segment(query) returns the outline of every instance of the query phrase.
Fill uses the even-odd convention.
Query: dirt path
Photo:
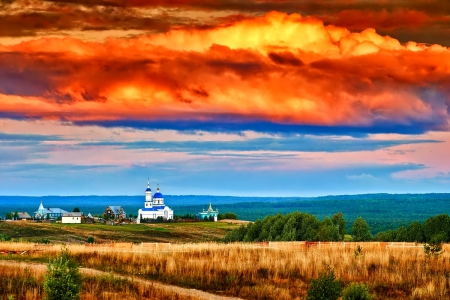
[[[194,299],[217,300],[242,300],[241,298],[222,296],[194,289],[184,288],[172,285],[160,283],[155,281],[147,280],[135,277],[112,274],[112,275],[118,278],[125,279],[139,283],[150,285],[155,288],[175,293],[186,296],[190,296]],[[39,264],[33,263],[19,262],[7,260],[0,260],[0,266],[17,267],[32,269],[37,271],[41,271],[45,272],[47,268],[47,264]],[[80,273],[93,276],[99,276],[106,275],[110,277],[111,273],[100,271],[95,269],[85,268],[80,268]]]

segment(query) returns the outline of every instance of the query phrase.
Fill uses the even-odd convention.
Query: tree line
[[[229,232],[224,239],[225,242],[234,242],[238,241],[249,242],[276,241],[343,241],[347,232],[346,225],[347,223],[341,212],[335,214],[331,217],[326,217],[321,221],[311,214],[300,212],[295,212],[284,215],[280,214],[269,216],[264,218],[240,227]],[[418,222],[413,222],[407,227],[403,226],[395,230],[390,230],[378,233],[375,237],[371,234],[370,229],[366,221],[362,217],[357,218],[353,224],[350,232],[352,241],[370,241],[375,240],[379,241],[392,242],[398,241],[405,242],[434,243],[450,242],[450,217],[446,214],[431,217],[422,223]]]
[[[447,243],[450,242],[450,216],[447,214],[441,214],[427,219],[424,223],[414,222],[407,227],[403,226],[397,229],[384,231],[377,234],[375,238],[379,241],[394,242],[407,242],[430,243],[434,244],[443,242]]]

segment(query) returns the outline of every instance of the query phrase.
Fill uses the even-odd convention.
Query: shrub
[[[80,294],[82,283],[81,275],[78,266],[72,259],[69,251],[66,247],[54,260],[50,262],[48,266],[44,284],[44,291],[47,295],[46,300],[76,300],[80,299]]]
[[[50,244],[50,240],[45,238],[42,238],[41,241],[41,243],[46,244]]]
[[[5,241],[9,241],[11,240],[11,236],[10,238],[6,233],[0,233],[0,241],[4,242]]]
[[[94,244],[94,240],[95,241],[93,236],[88,236],[87,241],[87,243],[92,244]]]
[[[442,248],[441,244],[437,243],[435,244],[424,244],[424,252],[428,258],[432,257],[436,257],[436,258],[444,252],[444,250],[442,250]]]
[[[369,288],[368,286],[364,284],[350,283],[342,292],[342,300],[371,300],[373,299],[369,292]]]
[[[340,280],[336,280],[334,272],[330,268],[325,272],[318,275],[320,276],[316,279],[312,279],[310,285],[310,289],[308,290],[306,300],[337,300],[340,296],[342,290],[342,286]]]

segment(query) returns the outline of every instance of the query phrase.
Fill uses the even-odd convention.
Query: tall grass
[[[146,283],[137,281],[133,282],[129,280],[112,276],[98,276],[84,275],[81,297],[82,300],[93,300],[97,299],[108,300],[125,300],[144,299],[189,300],[193,298],[189,296],[184,296],[174,292],[164,290]],[[26,299],[27,300],[40,300],[44,298],[43,284],[46,268],[29,268],[16,265],[12,268],[8,266],[0,265],[0,299],[7,299],[12,296],[16,300]]]
[[[68,246],[73,256],[82,266],[125,274],[133,274],[140,277],[207,291],[250,299],[303,299],[309,286],[310,280],[329,267],[334,270],[336,277],[345,283],[356,282],[366,283],[377,296],[377,299],[450,299],[450,247],[445,245],[446,252],[436,258],[429,258],[424,253],[423,248],[387,248],[376,243],[360,243],[362,250],[359,254],[355,254],[355,249],[347,247],[319,247],[305,248],[300,245],[279,243],[279,247],[275,248],[260,247],[256,244],[226,244],[204,243],[200,244],[173,245],[163,251],[148,251],[119,250],[102,251],[96,248],[72,245]],[[33,260],[56,255],[57,250],[49,247],[48,251],[32,252],[16,257]],[[17,244],[13,247],[25,249],[28,245]],[[0,244],[0,250],[11,245],[11,243]]]

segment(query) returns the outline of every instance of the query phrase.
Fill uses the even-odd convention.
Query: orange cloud
[[[380,35],[370,28],[356,34],[337,26],[325,26],[319,19],[273,12],[264,16],[237,21],[231,25],[202,30],[181,28],[162,34],[153,34],[130,39],[109,39],[102,43],[84,42],[73,38],[57,39],[38,39],[11,46],[0,47],[0,115],[56,119],[72,121],[133,120],[155,121],[160,120],[239,122],[256,121],[286,124],[324,126],[375,126],[386,124],[394,126],[423,126],[425,130],[448,129],[450,52],[446,47],[413,43],[403,44],[392,38]]]

